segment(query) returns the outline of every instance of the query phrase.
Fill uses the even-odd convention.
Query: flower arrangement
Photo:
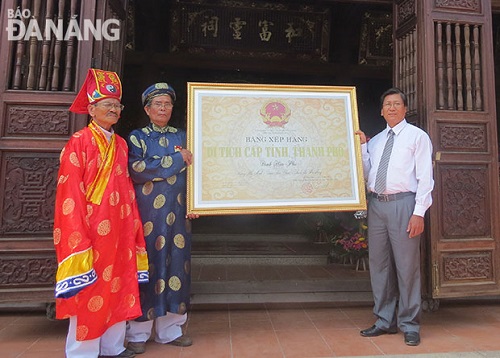
[[[330,240],[332,244],[332,249],[330,255],[331,261],[339,261],[343,263],[354,263],[354,260],[358,260],[367,256],[368,254],[368,244],[367,231],[368,227],[366,223],[366,211],[359,211],[355,213],[338,213],[340,231],[333,235]]]
[[[363,234],[359,232],[352,233],[352,232],[347,231],[342,234],[335,236],[335,245],[340,245],[345,253],[348,254],[364,255],[367,251],[368,246],[367,241]]]

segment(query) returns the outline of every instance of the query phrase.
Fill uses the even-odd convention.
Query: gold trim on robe
[[[102,163],[95,178],[94,179],[87,189],[86,196],[87,200],[97,205],[100,205],[105,190],[109,181],[115,157],[116,147],[115,134],[113,133],[109,142],[102,131],[94,121],[92,121],[88,126],[92,133],[100,152]]]
[[[91,248],[80,252],[77,252],[69,256],[60,263],[59,262],[56,278],[55,298],[66,298],[76,295],[79,291],[95,282],[97,280],[97,276],[93,266],[93,252]]]

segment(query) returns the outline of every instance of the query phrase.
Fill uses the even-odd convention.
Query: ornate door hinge
[[[433,293],[433,297],[435,297],[439,296],[439,267],[438,262],[435,261],[433,264],[432,271],[432,279]]]

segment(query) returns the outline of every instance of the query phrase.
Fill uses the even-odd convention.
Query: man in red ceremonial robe
[[[86,79],[70,110],[76,113],[88,113],[91,118],[90,124],[72,136],[61,153],[56,197],[54,227],[53,234],[58,263],[56,279],[56,318],[70,320],[66,346],[66,357],[133,357],[135,353],[124,348],[126,321],[142,315],[140,304],[138,283],[148,282],[148,263],[141,221],[135,199],[135,194],[128,170],[128,151],[126,141],[114,133],[112,126],[119,120],[122,108],[121,102],[121,81],[116,73],[94,69],[90,69]]]

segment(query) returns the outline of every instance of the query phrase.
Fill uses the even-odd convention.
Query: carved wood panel
[[[55,274],[57,267],[57,262],[54,255],[37,255],[38,257],[26,257],[0,254],[0,287],[11,288],[26,287],[41,286],[53,286],[55,281]]]
[[[463,252],[443,255],[443,285],[458,283],[462,284],[465,281],[477,281],[490,282],[494,279],[493,270],[493,264],[492,251],[480,251],[478,252]]]
[[[437,8],[466,11],[472,13],[479,13],[481,10],[481,0],[436,0],[435,6]]]
[[[455,123],[447,123],[441,122],[438,124],[439,142],[435,144],[436,150],[443,150],[459,152],[480,152],[487,153],[489,148],[488,149],[487,131],[486,124],[482,123],[471,124]]]
[[[488,167],[485,165],[455,165],[449,164],[440,166],[436,174],[439,175],[441,186],[438,191],[442,207],[442,240],[477,237],[491,237],[492,233],[490,223],[489,195],[490,189],[488,183]]]
[[[3,213],[0,223],[0,241],[3,235],[9,236],[22,234],[45,235],[51,236],[52,232],[57,174],[59,164],[58,153],[49,154],[37,153],[10,153],[1,154],[1,166],[3,170],[0,176],[0,182],[5,184],[3,190],[4,194],[1,206]]]
[[[69,113],[67,108],[63,107],[52,108],[40,105],[36,106],[9,104],[7,108],[5,134],[7,136],[24,136],[28,135],[49,137],[58,136],[68,137],[70,133]]]

